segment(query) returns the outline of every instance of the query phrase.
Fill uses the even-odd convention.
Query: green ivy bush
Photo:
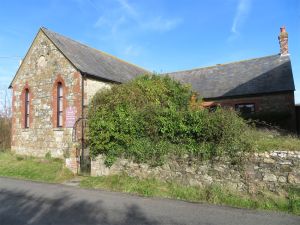
[[[189,87],[181,84],[166,76],[146,75],[137,78],[130,82],[120,85],[116,85],[109,89],[102,90],[95,95],[90,105],[89,112],[89,135],[90,153],[92,157],[102,154],[106,155],[106,163],[108,166],[112,165],[116,158],[121,156],[132,159],[138,162],[145,162],[151,165],[161,165],[167,156],[172,155],[182,156],[187,154],[191,157],[205,158],[209,158],[226,155],[233,159],[237,159],[241,152],[249,151],[251,147],[244,135],[244,131],[248,128],[244,121],[233,111],[219,108],[214,112],[210,112],[206,109],[199,107],[197,109],[190,107],[190,100],[193,93]]]

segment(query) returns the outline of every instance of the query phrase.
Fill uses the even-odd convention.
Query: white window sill
[[[22,128],[22,132],[29,132],[30,130],[30,128]]]
[[[62,127],[56,127],[58,128],[53,128],[53,131],[64,131],[64,128]]]

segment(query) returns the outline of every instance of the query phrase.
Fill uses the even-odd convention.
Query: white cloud
[[[141,48],[138,46],[131,45],[127,46],[124,50],[124,55],[131,56],[139,56],[141,51]]]
[[[103,28],[107,29],[110,33],[110,35],[114,35],[114,34],[118,33],[121,26],[126,23],[126,17],[122,16],[112,15],[109,16],[106,15],[99,17],[95,24],[94,25],[95,28]]]
[[[151,20],[142,22],[141,25],[142,28],[147,30],[164,32],[167,31],[169,31],[176,28],[181,22],[182,24],[182,19],[178,18],[170,19],[161,18],[163,17],[159,16],[155,18],[154,18]]]
[[[117,0],[122,7],[126,12],[132,16],[137,17],[138,15],[137,11],[129,4],[127,0]]]
[[[124,55],[137,56],[142,52],[142,47],[133,41],[136,36],[146,34],[152,32],[157,32],[161,33],[168,32],[176,28],[183,22],[182,18],[175,18],[167,17],[159,13],[147,11],[140,6],[132,4],[127,0],[115,0],[113,1],[105,2],[108,4],[100,10],[100,8],[96,6],[92,6],[100,15],[94,24],[94,28],[97,28],[96,34],[100,31],[99,40],[114,42],[114,46],[118,46],[119,52]]]
[[[240,29],[247,18],[250,12],[252,3],[252,0],[238,0],[237,8],[235,14],[231,28],[231,34],[229,38],[229,40],[232,40],[238,37],[240,33],[239,34],[239,29]]]
[[[94,25],[94,27],[98,28],[103,27],[110,28],[110,32],[117,32],[124,28],[134,27],[139,29],[139,31],[151,31],[149,32],[155,31],[166,32],[176,28],[183,20],[180,18],[165,18],[161,15],[149,15],[145,12],[141,12],[137,10],[126,0],[116,0],[119,6],[114,8],[109,9],[106,13],[102,14],[98,19]]]

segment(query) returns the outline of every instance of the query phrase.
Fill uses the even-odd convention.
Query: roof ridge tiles
[[[217,67],[229,65],[238,63],[242,63],[251,61],[263,59],[267,58],[276,57],[289,57],[287,56],[282,56],[279,54],[275,54],[266,56],[251,58],[243,60],[229,62],[211,65],[208,66],[198,67],[190,69],[186,69],[174,71],[166,72],[164,74],[178,73],[191,71],[205,69],[209,69]]]

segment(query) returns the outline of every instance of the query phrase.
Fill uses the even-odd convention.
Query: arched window
[[[52,122],[53,128],[61,128],[65,127],[65,120],[66,114],[65,110],[67,105],[66,98],[68,91],[65,85],[65,83],[63,79],[59,74],[54,82],[52,90]]]
[[[57,85],[57,127],[62,127],[63,125],[63,86],[61,82],[58,82]]]
[[[27,89],[25,89],[25,93],[24,98],[25,96],[24,103],[25,104],[24,107],[25,110],[24,115],[24,126],[25,128],[29,128],[29,120],[30,116],[29,118],[30,112],[30,105],[29,90]]]

